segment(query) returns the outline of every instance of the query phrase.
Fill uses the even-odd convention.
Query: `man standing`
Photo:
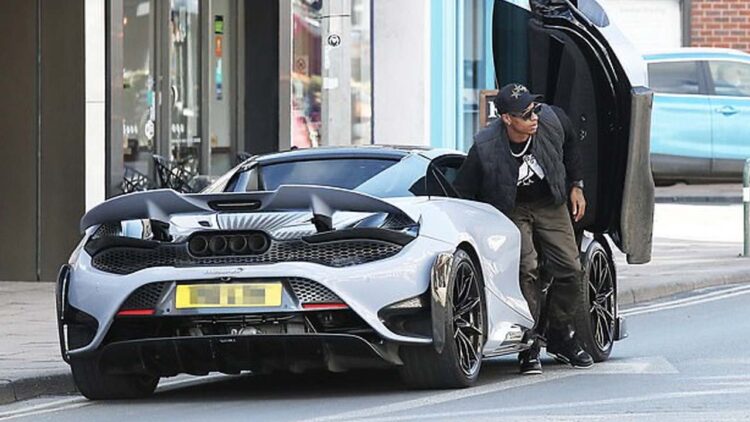
[[[580,347],[574,338],[574,323],[579,294],[583,281],[578,249],[571,222],[571,215],[576,222],[583,218],[586,206],[583,190],[580,155],[571,122],[561,109],[541,103],[540,96],[531,94],[522,84],[508,84],[501,89],[495,101],[500,118],[476,134],[467,158],[458,173],[455,185],[462,196],[491,204],[509,217],[517,226],[521,235],[520,286],[537,326],[534,331],[541,335],[545,327],[539,327],[539,317],[545,304],[539,277],[538,254],[534,244],[539,246],[545,259],[545,269],[555,280],[548,290],[547,307],[547,353],[557,360],[578,368],[587,368],[593,365],[593,358]],[[529,350],[518,355],[522,374],[540,374],[539,345],[536,334],[534,344]],[[570,214],[566,204],[570,202]]]

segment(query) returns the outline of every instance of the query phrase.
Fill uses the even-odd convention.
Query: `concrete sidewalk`
[[[689,184],[679,183],[671,186],[657,187],[655,193],[655,203],[706,204],[740,204],[742,201],[742,183],[708,184]]]
[[[616,254],[618,277],[618,300],[621,305],[637,303],[709,286],[750,282],[750,259],[738,257],[742,251],[741,206],[735,205],[694,206],[671,204],[661,204],[656,206],[653,260],[650,264],[634,266],[627,265],[621,253]],[[60,357],[55,318],[54,283],[0,282],[0,339],[0,405],[41,395],[66,393],[75,391],[68,367]]]

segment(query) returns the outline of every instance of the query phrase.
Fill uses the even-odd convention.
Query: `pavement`
[[[700,185],[679,183],[670,186],[660,187],[656,188],[656,203],[678,203],[697,204],[701,203],[720,204],[740,204],[742,201],[742,183],[704,184]]]
[[[618,304],[625,306],[712,286],[750,282],[750,258],[742,258],[742,206],[726,198],[741,197],[741,185],[676,185],[671,187],[657,189],[657,200],[652,261],[644,265],[628,265],[621,253],[615,252],[618,280]],[[0,405],[44,395],[74,393],[75,389],[68,365],[63,362],[60,355],[55,316],[54,282],[0,282],[0,329]],[[714,195],[715,201],[706,200]],[[678,198],[669,201],[663,198]]]

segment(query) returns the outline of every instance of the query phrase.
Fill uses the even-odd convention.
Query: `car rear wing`
[[[164,189],[128,194],[113,198],[96,206],[84,215],[79,225],[82,232],[95,225],[129,220],[146,219],[168,222],[173,215],[182,214],[211,214],[223,212],[234,213],[262,211],[311,210],[316,224],[329,225],[331,216],[337,211],[364,212],[380,212],[408,216],[404,211],[386,201],[367,194],[339,188],[307,185],[282,185],[275,191],[267,191],[242,193],[182,194],[169,189]]]

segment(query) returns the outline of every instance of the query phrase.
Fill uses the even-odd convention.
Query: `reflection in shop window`
[[[170,137],[169,152],[172,159],[187,167],[191,173],[196,174],[201,154],[200,110],[201,90],[200,12],[198,0],[171,0],[169,33],[170,47],[170,63],[169,67],[171,88],[170,96],[171,104]]]
[[[124,0],[122,4],[123,9],[122,34],[122,121],[122,137],[123,159],[125,167],[145,175],[150,173],[151,155],[154,151],[155,123],[156,118],[154,81],[152,73],[152,48],[154,36],[153,29],[154,22],[150,2],[140,0]]]
[[[293,47],[291,80],[292,102],[291,130],[293,147],[304,148],[323,146],[322,107],[322,67],[321,12],[323,0],[293,0]],[[370,0],[351,0],[351,100],[351,144],[368,144],[372,143],[371,134],[372,104],[371,91],[371,55]]]

